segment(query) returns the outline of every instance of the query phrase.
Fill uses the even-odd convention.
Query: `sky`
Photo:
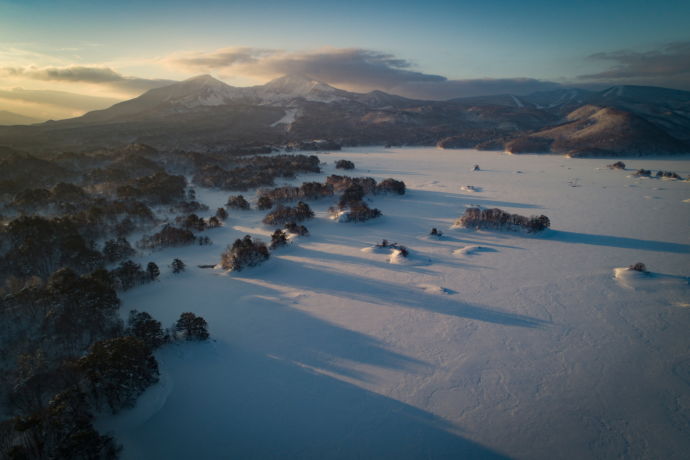
[[[629,0],[560,2],[539,0],[425,1],[243,1],[196,1],[0,0],[0,109],[41,119],[70,117],[137,96],[148,89],[207,72],[233,86],[259,85],[287,73],[305,74],[340,88],[363,92],[377,89],[414,98],[435,99],[505,93],[522,94],[568,86],[599,88],[620,84],[643,84],[690,90],[690,2]]]

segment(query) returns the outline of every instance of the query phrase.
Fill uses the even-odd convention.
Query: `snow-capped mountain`
[[[296,99],[303,99],[307,101],[328,103],[350,99],[355,94],[335,88],[327,84],[302,75],[287,75],[273,80],[262,86],[254,87],[254,93],[256,97],[261,104],[280,104],[292,101]]]

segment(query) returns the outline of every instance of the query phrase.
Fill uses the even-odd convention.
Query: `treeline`
[[[287,186],[270,189],[263,189],[258,192],[259,203],[263,200],[270,204],[301,200],[314,200],[335,195],[353,186],[360,186],[364,195],[369,194],[381,194],[390,193],[402,195],[405,194],[406,188],[404,182],[390,178],[384,180],[377,184],[376,180],[370,177],[352,177],[346,176],[332,175],[327,177],[325,183],[313,182],[304,182],[299,187],[293,186]]]
[[[456,221],[456,225],[467,228],[498,230],[507,230],[511,231],[524,230],[530,233],[542,231],[550,227],[550,221],[548,217],[543,215],[527,217],[516,214],[511,214],[497,208],[493,209],[482,209],[474,207],[466,209],[464,215]]]
[[[315,156],[297,155],[275,155],[269,157],[257,156],[248,158],[240,162],[236,162],[234,167],[226,169],[216,164],[202,166],[193,176],[193,182],[201,186],[231,190],[243,191],[253,188],[272,185],[277,177],[292,178],[298,173],[311,172],[320,173],[319,159]]]
[[[119,300],[115,290],[124,272],[152,279],[158,276],[158,268],[152,263],[144,271],[131,261],[110,272],[101,269],[81,276],[68,268],[57,269],[44,284],[38,279],[32,284],[17,285],[0,297],[0,321],[4,326],[0,332],[0,345],[3,351],[2,372],[0,376],[0,395],[5,412],[12,418],[0,422],[0,458],[111,459],[118,457],[119,448],[111,437],[98,433],[93,426],[93,413],[105,410],[115,413],[134,404],[139,395],[158,380],[158,365],[152,353],[155,349],[173,340],[205,340],[209,337],[206,320],[189,312],[183,313],[172,328],[166,329],[146,312],[131,311],[126,325],[118,316]]]

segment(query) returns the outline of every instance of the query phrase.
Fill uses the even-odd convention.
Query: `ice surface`
[[[227,244],[247,233],[267,240],[274,228],[261,225],[264,211],[233,212],[222,227],[206,231],[214,245],[167,249],[142,255],[139,261],[155,261],[161,268],[161,280],[123,293],[122,317],[132,308],[147,311],[168,326],[185,310],[200,314],[208,321],[213,343],[167,347],[157,353],[169,383],[152,387],[133,411],[143,414],[109,426],[123,445],[126,458],[496,458],[684,458],[690,450],[690,292],[687,280],[690,270],[688,182],[670,181],[652,192],[658,181],[633,179],[602,169],[611,159],[566,159],[558,156],[510,155],[465,150],[357,148],[337,153],[377,180],[392,177],[406,181],[408,192],[405,196],[373,196],[371,204],[385,215],[364,224],[340,224],[328,218],[329,199],[311,203],[317,218],[306,222],[311,236],[296,239],[288,250],[276,250],[266,264],[231,275],[196,265],[216,263]],[[542,235],[449,229],[470,203],[523,215],[544,214],[551,218],[552,230]],[[630,168],[676,171],[684,177],[690,175],[690,158],[625,158]],[[383,238],[405,246],[426,265],[389,264],[390,251],[362,251]],[[651,272],[644,287],[629,288],[612,274],[615,267],[624,267],[642,261]],[[213,209],[226,203],[228,193],[197,188],[197,198]],[[328,164],[322,174],[303,175],[291,183],[320,180],[335,172],[330,154],[321,156]],[[187,264],[187,272],[174,276],[166,266],[177,256]],[[482,194],[464,194],[459,187],[470,182],[483,189]],[[465,257],[454,252],[470,246],[490,249]],[[441,239],[427,237],[433,226],[445,233]],[[473,164],[481,164],[481,174],[471,172]],[[567,185],[576,176],[580,187]]]

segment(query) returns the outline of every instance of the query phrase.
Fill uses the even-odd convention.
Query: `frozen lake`
[[[164,378],[141,397],[137,408],[99,422],[124,444],[123,458],[321,458],[638,458],[687,458],[690,442],[690,182],[631,177],[634,168],[675,171],[686,179],[690,174],[690,159],[629,158],[626,171],[606,169],[615,160],[583,159],[462,150],[357,148],[321,155],[323,174],[300,175],[293,183],[322,180],[330,174],[403,179],[409,192],[403,196],[370,196],[370,205],[383,211],[383,217],[363,224],[335,223],[325,212],[335,199],[310,202],[317,218],[304,222],[312,235],[295,239],[289,247],[277,250],[264,265],[238,273],[196,268],[198,264],[217,263],[225,246],[247,233],[268,240],[274,228],[261,224],[265,211],[231,211],[224,227],[205,232],[214,245],[170,249],[142,255],[140,261],[154,260],[162,270],[160,281],[123,294],[123,316],[132,308],[149,312],[167,327],[184,311],[193,311],[208,320],[212,343],[170,345],[157,353]],[[539,235],[452,229],[453,222],[471,205],[551,218],[551,230]],[[385,239],[407,246],[412,254],[405,264],[391,263],[389,252],[362,250]],[[614,269],[643,261],[651,273],[641,278],[614,277]],[[215,210],[232,193],[197,189],[197,198]],[[183,259],[189,270],[174,276],[167,267],[174,257]],[[333,167],[337,159],[353,160],[357,169],[344,172]],[[433,226],[445,233],[440,240],[427,236]]]

